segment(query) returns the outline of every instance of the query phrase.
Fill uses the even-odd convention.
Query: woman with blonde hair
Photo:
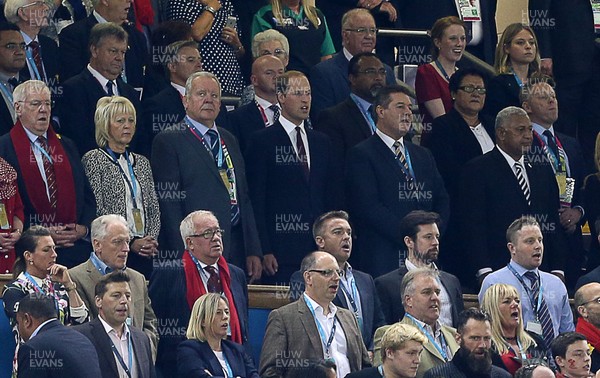
[[[298,70],[308,75],[311,67],[323,60],[330,59],[335,50],[324,15],[315,5],[315,0],[271,0],[269,5],[262,7],[254,16],[252,27],[252,38],[258,33],[270,29],[275,29],[284,35],[289,43],[289,64],[286,70]],[[360,33],[369,32],[356,29],[351,32]]]
[[[523,362],[532,358],[542,358],[546,355],[543,349],[543,341],[538,338],[534,339],[524,328],[519,294],[516,288],[510,285],[504,284],[494,284],[487,289],[484,295],[481,305],[482,310],[490,315],[492,332],[492,347],[500,356],[505,369],[514,375],[518,369],[522,366]]]
[[[177,352],[177,358],[178,376],[183,377],[207,377],[214,376],[259,378],[259,375],[250,358],[245,352],[242,346],[226,339],[229,327],[229,303],[225,297],[215,293],[207,293],[196,300],[192,309],[186,334],[187,340],[179,344]]]
[[[519,95],[521,88],[533,74],[539,72],[540,66],[540,58],[536,36],[532,28],[520,23],[513,23],[506,27],[496,48],[495,64],[496,76],[490,81],[488,91],[488,100],[485,105],[484,112],[487,116],[495,118],[498,112],[508,106],[521,106]]]

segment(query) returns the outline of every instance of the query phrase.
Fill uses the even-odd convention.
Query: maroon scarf
[[[48,151],[52,159],[56,177],[57,193],[57,207],[53,209],[47,197],[46,187],[38,167],[30,140],[19,120],[18,120],[9,133],[15,149],[20,169],[25,185],[25,189],[39,219],[33,223],[51,225],[76,223],[76,202],[75,187],[72,170],[68,157],[60,141],[60,136],[49,126],[47,133]]]
[[[587,342],[593,346],[595,350],[596,349],[600,351],[600,330],[593,325],[587,321],[583,317],[579,317],[576,327],[576,331],[586,336]]]

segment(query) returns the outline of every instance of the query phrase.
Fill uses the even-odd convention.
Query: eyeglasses
[[[52,100],[41,101],[39,100],[34,100],[29,102],[23,101],[17,101],[20,103],[24,103],[28,105],[33,108],[41,109],[42,106],[47,106],[45,107],[50,108],[54,107],[54,101]]]
[[[120,246],[125,244],[129,245],[130,243],[130,239],[113,239],[115,240],[111,240],[110,243],[116,246]]]
[[[265,50],[261,52],[260,56],[273,55],[279,57],[284,56],[287,54],[286,51],[280,48],[277,48],[272,51],[272,52],[268,50]]]
[[[459,89],[464,91],[467,93],[472,93],[476,91],[478,94],[482,94],[482,95],[486,94],[487,91],[486,88],[472,86],[470,85],[466,85],[468,86],[463,86],[459,87]]]
[[[599,304],[600,304],[600,297],[596,297],[598,298],[595,298],[589,301],[583,303],[580,305],[585,305],[590,303],[595,302]]]
[[[204,232],[200,234],[195,234],[187,236],[190,237],[201,237],[208,240],[214,238],[215,233],[216,234],[223,235],[225,231],[222,229],[216,229],[214,230],[207,230]]]
[[[337,273],[338,277],[342,277],[343,273],[343,270],[339,269],[338,270],[334,269],[327,269],[323,270],[315,269],[310,269],[312,270],[308,270],[308,272],[315,272],[320,274],[326,278],[328,278],[332,277],[334,273]]]
[[[365,75],[373,77],[378,76],[384,76],[386,75],[386,71],[385,68],[375,69],[372,68],[361,71],[357,71],[358,74],[365,74]]]
[[[343,30],[347,31],[354,32],[358,34],[369,35],[369,34],[373,34],[373,35],[377,34],[378,29],[376,28],[368,28],[360,27],[362,28],[356,28],[352,29],[348,28]]]
[[[20,7],[17,9],[25,9],[30,7],[39,6],[43,5],[44,6],[49,9],[50,8],[48,4],[46,2],[42,1],[36,1],[29,4]]]
[[[15,50],[25,50],[27,45],[24,43],[8,43],[2,46],[8,50],[14,51]]]

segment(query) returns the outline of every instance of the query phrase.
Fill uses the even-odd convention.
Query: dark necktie
[[[49,194],[49,200],[52,207],[56,209],[57,203],[57,194],[56,177],[53,165],[48,156],[50,156],[47,143],[46,138],[42,136],[38,136],[37,140],[40,146],[43,151],[41,151],[42,158],[44,171],[45,173],[47,186]]]
[[[106,85],[106,88],[108,96],[114,96],[113,86],[115,81],[109,80]]]
[[[530,204],[531,206],[530,195],[530,190],[527,182],[524,176],[523,172],[523,168],[520,162],[515,162],[514,165],[516,172],[516,176],[520,187],[529,206]]]
[[[8,82],[12,87],[13,92],[15,88],[15,87],[19,85],[19,80],[17,78],[13,77],[9,79]]]
[[[554,338],[554,331],[551,316],[545,300],[542,295],[539,307],[540,308],[534,309],[538,319],[541,324],[543,337],[547,348]],[[537,306],[540,288],[539,279],[535,272],[531,271],[527,271],[524,275],[530,282],[531,286],[531,292],[534,296],[534,302]]]
[[[270,106],[269,105],[269,109],[273,111],[274,112],[273,119],[273,123],[277,122],[280,116],[280,110],[278,106],[274,104]]]
[[[222,286],[219,275],[218,274],[216,270],[213,266],[207,266],[203,268],[208,272],[209,276],[209,278],[207,282],[207,289],[209,293],[222,293]]]
[[[403,145],[398,141],[396,141],[393,145],[395,154],[399,162],[399,163],[403,168],[403,172],[407,181],[410,182],[412,179],[407,161],[401,147]]]
[[[551,131],[546,129],[543,133],[543,135],[547,137],[548,142],[548,146],[556,158],[559,159],[559,149],[557,145],[554,137]]]
[[[310,173],[308,163],[308,159],[305,147],[302,138],[301,133],[302,135],[302,130],[300,126],[296,126],[295,130],[296,132],[296,143],[298,158],[303,170],[306,179],[308,182]]]
[[[213,157],[216,162],[219,152],[219,147],[220,149],[218,133],[214,130],[213,129],[209,129],[205,134],[209,136],[210,140],[206,141],[212,153]],[[222,167],[217,167],[220,168]]]
[[[40,80],[45,80],[45,78],[42,60],[41,52],[39,43],[36,41],[32,41],[28,44],[31,49],[33,59],[38,72],[40,76]]]

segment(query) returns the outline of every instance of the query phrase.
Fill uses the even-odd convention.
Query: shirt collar
[[[99,23],[107,23],[108,21],[95,10],[94,9],[93,14],[94,16],[98,22]]]
[[[342,50],[345,57],[349,62],[353,57],[353,55],[345,48],[347,47],[343,47],[343,50]]]
[[[94,251],[90,255],[90,259],[94,266],[99,270],[102,275],[109,273],[113,270],[112,269],[100,259],[98,257]],[[110,270],[110,271],[107,270],[111,269]]]
[[[386,146],[392,150],[393,151],[394,151],[394,147],[393,146],[396,141],[394,139],[382,132],[377,128],[375,132],[382,140]],[[399,141],[404,149],[404,144],[403,137],[402,137],[397,141]]]
[[[442,325],[438,318],[435,323],[435,327],[436,329],[434,332],[431,326],[421,321],[415,317],[411,315],[411,316],[414,320],[415,321],[426,330],[432,334],[436,338],[437,338],[441,331],[442,327]]]
[[[104,329],[107,334],[114,333],[116,336],[116,330],[110,326],[101,316],[97,316],[103,326]],[[129,329],[126,323],[124,321],[124,331],[121,338],[125,337],[126,338],[128,337],[129,333]]]
[[[263,109],[267,109],[272,105],[277,105],[279,108],[279,104],[277,103],[273,104],[266,100],[262,98],[257,95],[255,95],[255,99],[258,103]]]
[[[506,160],[510,167],[512,168],[517,161],[516,162],[513,158],[500,148],[500,146],[496,145],[498,149],[503,156]],[[518,161],[521,165],[524,169],[525,168],[524,155],[522,155],[520,159]]]
[[[180,85],[173,82],[171,82],[171,85],[179,92],[180,96],[184,97],[185,95],[185,87]]]
[[[58,319],[56,318],[51,318],[40,324],[34,331],[29,338],[29,340],[30,340],[39,333],[40,329],[47,324],[53,321],[58,321]]]
[[[305,292],[304,291],[304,296],[306,300],[310,303],[315,312],[315,314],[317,314],[321,316],[325,316],[323,311],[323,307],[320,305],[315,301]],[[328,315],[326,315],[327,318],[331,318],[334,317],[337,311],[337,307],[331,302],[330,301],[329,307],[329,311],[330,311]]]
[[[288,135],[289,135],[294,131],[297,126],[299,126],[303,132],[305,132],[304,121],[299,125],[294,124],[282,115],[279,117],[279,121],[285,130]]]
[[[102,87],[104,91],[109,80],[100,73],[89,64],[88,63],[87,68],[94,78],[99,82]],[[112,80],[116,87],[117,84],[116,79]]]
[[[20,31],[21,35],[23,36],[24,42],[27,46],[28,45],[33,41],[40,42],[38,41],[38,37],[36,34],[35,38],[32,39],[29,35],[22,31]]]
[[[550,131],[554,137],[556,137],[554,129],[552,124],[548,129],[536,123],[533,123],[532,121],[533,130],[539,135],[545,138],[547,137],[544,134],[543,136],[544,131],[549,130],[551,130]]]
[[[23,126],[22,126],[29,139],[31,143],[35,143],[37,141],[38,137],[38,135],[33,134],[33,133]],[[47,130],[42,136],[47,139]]]
[[[365,111],[368,111],[369,107],[373,105],[359,96],[353,93],[350,94],[352,95],[350,95],[354,101],[358,102]]]
[[[188,116],[186,114],[185,118],[186,122],[200,132],[203,137],[209,129],[210,128],[201,123],[194,120]],[[216,131],[218,135],[218,131],[217,128],[216,124],[217,123],[213,124],[212,130]]]
[[[519,275],[520,276],[522,276],[529,271],[530,271],[534,272],[539,278],[539,269],[537,268],[530,270],[525,268],[517,263],[513,260],[511,258],[511,260],[509,263]]]
[[[409,271],[417,269],[419,268],[407,257],[405,260],[405,265],[408,271]],[[438,269],[435,263],[432,262],[428,267],[429,268],[437,271]]]

